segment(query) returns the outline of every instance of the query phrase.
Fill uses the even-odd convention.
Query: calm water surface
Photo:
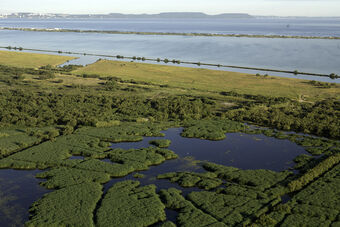
[[[221,141],[214,141],[186,138],[180,136],[182,128],[174,128],[163,132],[166,137],[146,137],[140,142],[112,144],[112,148],[119,148],[128,149],[150,147],[149,141],[155,139],[168,139],[172,141],[171,146],[168,148],[180,156],[175,160],[169,160],[158,166],[152,166],[149,170],[139,172],[146,176],[140,180],[133,177],[134,173],[122,178],[113,179],[104,186],[104,193],[116,182],[124,180],[139,180],[142,185],[155,184],[159,190],[173,187],[181,189],[186,196],[189,192],[201,190],[197,188],[183,188],[166,180],[156,180],[157,175],[164,173],[178,171],[204,172],[200,161],[209,161],[224,165],[237,167],[243,169],[267,169],[277,171],[283,171],[293,166],[292,160],[298,155],[307,153],[303,148],[287,140],[281,140],[261,135],[251,135],[240,133],[228,133],[226,139]],[[32,203],[40,198],[49,191],[38,185],[41,180],[34,178],[39,171],[0,170],[0,226],[19,226],[28,220],[28,209]],[[167,211],[168,216],[172,221],[176,216],[176,212]],[[83,157],[75,156],[70,159],[83,159]],[[112,162],[107,159],[101,161]]]
[[[21,46],[27,48],[81,52],[101,54],[131,56],[138,56],[150,58],[158,58],[179,59],[183,61],[188,61],[264,68],[270,68],[293,71],[297,70],[305,72],[329,74],[332,73],[340,74],[340,65],[338,59],[340,59],[340,40],[321,40],[287,39],[249,38],[217,37],[162,36],[152,35],[138,35],[69,33],[26,32],[22,31],[0,31],[0,46]],[[75,64],[87,64],[95,62],[99,57],[82,57],[78,60],[70,63]],[[299,78],[312,79],[333,82],[340,82],[340,80],[331,80],[326,78],[299,76]],[[226,70],[250,73],[257,73],[257,71],[230,69]],[[268,73],[274,75],[297,78],[293,75],[278,73]],[[179,66],[186,66],[182,64]]]
[[[93,30],[106,30],[125,31],[148,32],[159,32],[206,33],[229,34],[245,34],[268,35],[290,35],[313,36],[340,36],[340,18],[260,18],[238,19],[135,19],[128,18],[124,19],[37,19],[0,19],[0,27],[14,27],[37,28],[61,28],[70,29]]]
[[[39,186],[40,179],[35,178],[35,175],[41,171],[36,170],[32,171],[8,170],[0,170],[0,227],[11,227],[15,226],[20,227],[27,221],[29,217],[29,213],[28,211],[33,202],[40,198],[49,191],[43,187]]]
[[[165,133],[165,137],[145,137],[143,141],[130,143],[121,143],[113,144],[111,148],[120,148],[124,149],[141,148],[150,146],[149,141],[156,139],[168,139],[173,141],[168,149],[173,151],[180,156],[180,159],[188,160],[191,162],[195,160],[212,162],[223,165],[231,166],[243,169],[267,169],[275,171],[283,171],[292,166],[293,162],[292,161],[297,155],[304,154],[308,154],[302,147],[288,140],[282,140],[262,135],[252,135],[241,133],[228,133],[226,139],[219,141],[213,141],[190,138],[186,138],[179,136],[183,129],[179,128],[175,128],[162,132]]]
[[[340,40],[314,40],[243,38],[217,37],[162,36],[95,34],[63,33],[50,33],[11,31],[0,31],[0,46],[19,46],[30,48],[67,51],[129,56],[138,56],[150,58],[158,58],[179,59],[183,61],[189,61],[263,68],[271,68],[285,70],[297,70],[307,72],[328,74],[333,73],[340,74]],[[313,36],[340,36],[340,18],[254,18],[252,19],[143,19],[77,19],[73,20],[61,19],[38,20],[16,19],[0,19],[0,27],[54,28],[102,30],[111,30],[149,32],[194,32],[228,34],[294,35]],[[80,59],[71,63],[78,64],[87,64],[95,62],[99,57],[81,57]],[[335,81],[325,78],[302,76],[300,78],[332,82],[340,82],[339,78]],[[255,71],[232,69],[225,69],[232,71],[251,73],[258,73]],[[295,77],[293,75],[278,73],[269,73],[276,76]],[[264,74],[267,72],[258,72]]]

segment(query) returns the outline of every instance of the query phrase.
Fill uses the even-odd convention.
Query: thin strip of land
[[[143,63],[106,60],[100,60],[95,63],[74,70],[66,74],[56,71],[55,78],[44,80],[39,79],[40,75],[32,75],[25,73],[25,82],[37,82],[46,89],[49,90],[55,87],[79,85],[84,86],[100,86],[103,82],[102,78],[119,78],[132,86],[141,86],[146,89],[152,87],[151,97],[157,94],[153,89],[179,94],[213,95],[214,96],[226,91],[231,91],[243,94],[259,95],[279,97],[286,97],[301,101],[310,101],[312,102],[326,98],[340,98],[339,88],[340,84],[318,82],[292,78],[288,78],[269,76],[257,76],[252,74],[196,68],[162,65]],[[49,65],[54,65],[55,57],[63,57],[63,62],[69,57],[43,54],[36,54],[8,51],[0,51],[0,64],[14,66],[18,67],[23,66],[34,68]],[[45,59],[54,59],[49,61],[45,61]],[[37,61],[31,61],[35,57]]]
[[[328,77],[332,79],[339,79],[340,77],[336,73],[327,74],[319,73],[303,72],[296,70],[286,70],[276,69],[260,68],[243,66],[227,65],[199,62],[184,61],[176,59],[170,60],[166,58],[165,59],[157,58],[151,58],[131,56],[113,55],[104,54],[72,52],[71,51],[51,50],[36,49],[19,47],[15,47],[9,46],[5,47],[0,45],[0,48],[4,49],[13,50],[26,51],[43,52],[48,53],[67,54],[87,56],[92,56],[110,58],[124,59],[136,61],[148,61],[168,64],[166,63],[181,64],[194,65],[201,66],[205,66],[223,68],[232,68],[250,70],[258,71],[275,72],[283,73],[292,74],[296,76],[300,75],[304,75],[320,77]]]
[[[54,29],[48,28],[24,28],[4,27],[0,27],[0,30],[14,30],[21,31],[44,32],[66,32],[89,33],[94,33],[111,34],[144,35],[154,35],[177,36],[194,36],[217,37],[233,37],[240,38],[238,37],[249,38],[265,38],[298,39],[325,39],[336,40],[340,39],[340,37],[332,36],[305,36],[283,35],[266,35],[244,34],[229,34],[207,33],[187,33],[165,32],[148,32],[126,31],[100,30],[88,30],[72,29],[52,28]]]

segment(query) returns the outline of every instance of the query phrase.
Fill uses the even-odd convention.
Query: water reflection
[[[141,148],[150,146],[149,141],[162,138],[171,140],[172,142],[169,149],[172,150],[182,158],[191,157],[195,160],[204,161],[208,161],[224,165],[231,166],[243,169],[267,169],[275,171],[283,171],[293,166],[293,159],[297,156],[303,154],[308,154],[304,149],[304,148],[288,140],[282,140],[262,135],[250,135],[242,133],[228,133],[226,139],[219,141],[213,141],[181,137],[180,134],[182,130],[181,128],[174,128],[163,132],[166,137],[145,137],[143,141],[130,143],[121,143],[113,144],[111,148],[120,148],[124,149]]]
[[[245,34],[268,35],[294,35],[317,36],[340,36],[339,23],[340,18],[257,18],[245,18],[211,19],[187,18],[183,19],[177,18],[166,19],[158,18],[130,18],[80,19],[14,19],[12,18],[0,20],[0,26],[7,27],[42,28],[58,28],[71,29],[94,30],[134,31],[143,32],[185,32],[206,33],[229,34]]]
[[[158,58],[179,59],[183,61],[203,62],[216,64],[244,66],[262,68],[270,68],[286,70],[328,74],[333,73],[340,74],[340,66],[336,60],[340,58],[340,53],[338,47],[340,44],[340,40],[302,40],[295,39],[237,38],[215,37],[198,37],[142,35],[120,35],[98,34],[68,33],[56,33],[9,31],[0,31],[0,46],[21,46],[27,48],[42,49],[49,50],[94,53],[112,55],[137,56],[151,58]],[[89,56],[80,56],[82,57],[73,64],[89,64],[99,59]],[[267,73],[271,75],[285,76],[297,78],[296,76],[288,74],[272,73]],[[311,79],[318,80],[322,78],[312,77]],[[237,71],[244,71],[235,69]]]
[[[180,189],[184,196],[193,191],[199,191],[202,189],[194,188],[184,188],[165,179],[158,180],[157,176],[164,173],[177,171],[200,172],[205,172],[201,165],[202,161],[209,161],[224,165],[237,167],[243,169],[267,169],[277,171],[285,170],[293,166],[292,160],[297,156],[301,154],[308,154],[303,148],[288,140],[281,140],[261,135],[250,135],[242,133],[228,133],[226,139],[221,141],[212,141],[180,137],[183,128],[173,128],[162,132],[166,137],[145,137],[142,141],[138,142],[120,143],[112,144],[112,148],[133,149],[143,148],[151,146],[148,141],[156,139],[170,139],[172,142],[169,148],[179,155],[178,159],[166,161],[160,165],[152,166],[147,171],[140,171],[139,173],[145,176],[137,179],[133,176],[137,173],[132,173],[125,177],[112,179],[111,181],[104,185],[104,194],[114,184],[120,181],[127,180],[137,180],[141,182],[141,186],[152,184],[157,185],[157,190],[170,188],[172,187]],[[49,191],[39,185],[39,180],[34,177],[40,170],[30,171],[9,170],[0,170],[0,227],[15,226],[20,226],[28,220],[29,215],[28,210],[32,203],[40,198]],[[167,211],[167,215],[170,220],[175,220],[176,212]],[[73,156],[69,159],[75,159],[84,160],[83,156]],[[108,159],[103,159],[102,161],[114,164]]]
[[[28,219],[29,215],[28,210],[32,203],[42,197],[48,190],[44,188],[39,186],[39,179],[35,178],[35,175],[41,171],[37,170],[31,171],[25,171],[5,169],[6,170],[0,170],[0,226],[5,227],[22,226]]]

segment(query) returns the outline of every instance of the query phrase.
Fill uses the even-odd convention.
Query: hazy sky
[[[209,14],[228,13],[248,13],[254,15],[298,16],[340,16],[340,0],[172,0],[168,1],[156,0],[70,0],[0,0],[0,12],[4,13],[15,12],[60,13],[108,13],[112,12],[123,13],[147,13],[172,12],[204,12]]]

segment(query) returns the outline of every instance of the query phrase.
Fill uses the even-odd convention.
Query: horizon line
[[[209,16],[216,16],[226,14],[241,14],[256,17],[296,17],[315,18],[333,18],[340,17],[340,15],[335,16],[295,16],[289,15],[291,16],[265,15],[256,15],[247,13],[237,12],[228,12],[212,14],[203,12],[201,11],[164,11],[156,13],[126,13],[114,12],[102,13],[98,12],[94,13],[90,13],[86,12],[82,13],[70,13],[50,12],[43,12],[17,11],[13,11],[11,12],[0,12],[0,15],[22,14],[46,15],[52,14],[59,15],[108,15],[112,14],[131,15],[136,15],[134,16],[141,15],[148,15],[148,16],[164,14],[169,13],[177,14],[184,13],[188,13],[188,14],[192,13],[203,14]]]

